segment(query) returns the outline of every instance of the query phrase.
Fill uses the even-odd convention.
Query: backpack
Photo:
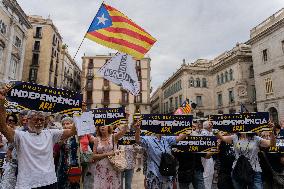
[[[161,160],[159,165],[156,163],[158,165],[160,174],[163,176],[175,176],[176,174],[177,161],[175,160],[174,156],[166,152],[165,145],[163,141],[164,151],[161,156]],[[163,151],[160,147],[160,145],[155,141],[154,141],[157,145],[160,150]]]
[[[162,152],[161,160],[159,168],[159,171],[162,176],[175,176],[176,174],[176,170],[177,162],[174,157],[174,156],[168,153],[164,152],[163,154]]]
[[[240,155],[233,170],[233,171],[232,175],[235,180],[240,183],[243,183],[247,185],[251,185],[253,183],[254,177],[254,173],[255,173],[250,163],[248,158],[243,155]],[[245,151],[247,151],[247,149],[249,145],[249,142],[247,146],[247,147]]]

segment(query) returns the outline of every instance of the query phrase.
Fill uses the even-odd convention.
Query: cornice
[[[251,45],[255,44],[256,43],[272,33],[277,30],[283,27],[284,25],[284,18],[283,18],[277,22],[264,30],[252,38],[250,39],[246,42],[244,43]]]

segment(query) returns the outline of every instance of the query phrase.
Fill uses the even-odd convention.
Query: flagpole
[[[78,52],[80,49],[86,37],[86,35],[90,28],[94,19],[93,19],[87,31],[86,31],[84,36],[75,54],[73,58],[74,61],[76,57],[78,53]],[[104,2],[104,0],[103,0],[99,9],[99,11],[101,7]],[[96,13],[96,16],[94,18],[98,15]]]

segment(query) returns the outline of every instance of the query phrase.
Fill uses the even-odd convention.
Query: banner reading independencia
[[[97,126],[101,126],[112,125],[119,124],[122,119],[125,119],[126,115],[124,109],[122,108],[97,108],[99,109],[94,109],[92,110],[94,115],[94,125]]]
[[[6,97],[8,106],[7,109],[13,112],[18,110],[25,109],[40,111],[56,113],[68,113],[81,111],[82,103],[82,95],[79,93],[61,89],[45,86],[35,84],[26,82],[16,81],[12,85],[8,92]],[[13,104],[12,109],[8,104]],[[13,110],[14,107],[17,110]]]
[[[268,129],[269,113],[267,112],[253,112],[255,113],[250,113],[232,114],[214,115],[210,115],[210,119],[213,125],[213,128],[218,130],[227,132],[231,133],[242,132],[259,132],[263,130],[264,129]]]
[[[193,119],[192,115],[174,115],[154,114],[142,114],[141,117],[141,131],[146,135],[150,135],[155,133],[158,134],[175,135],[185,133],[189,130],[191,130],[192,123],[192,119]]]
[[[175,153],[188,152],[203,153],[212,152],[217,152],[217,138],[214,136],[188,136],[183,140],[178,142],[176,146],[175,144],[172,148],[172,151]]]

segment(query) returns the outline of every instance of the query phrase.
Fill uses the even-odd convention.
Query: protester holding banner
[[[233,147],[235,152],[236,158],[233,164],[233,169],[232,174],[233,184],[235,189],[240,189],[246,187],[257,189],[263,189],[263,182],[261,176],[261,172],[262,172],[259,161],[258,154],[260,150],[260,147],[266,147],[275,146],[275,137],[273,133],[271,133],[271,140],[265,140],[258,136],[254,133],[239,133],[232,135],[228,136],[224,136],[219,132],[217,135],[218,138],[227,143],[233,144]],[[246,167],[246,170],[243,170],[243,175],[249,174],[251,177],[251,179],[246,178],[244,181],[237,172],[243,167],[237,167],[242,164],[250,164],[250,166]],[[249,173],[251,169],[252,174]]]
[[[94,142],[93,153],[94,153],[93,157],[94,163],[93,169],[94,175],[94,183],[93,188],[96,189],[112,188],[113,189],[120,189],[121,185],[121,174],[119,171],[115,170],[113,166],[110,162],[108,158],[110,156],[114,156],[117,149],[117,143],[120,138],[126,133],[126,129],[127,125],[124,125],[121,130],[114,134],[112,134],[113,128],[112,130],[112,126],[97,126],[96,129],[96,136]]]
[[[69,138],[64,141],[60,141],[59,143],[60,147],[59,160],[57,171],[58,182],[57,185],[57,189],[77,189],[80,187],[79,182],[74,181],[69,178],[69,171],[74,167],[78,167],[79,165],[79,156],[78,138],[75,136]],[[72,118],[70,117],[66,117],[62,119],[61,123],[63,127],[63,129],[72,129],[73,126],[74,128],[74,122]],[[78,181],[80,181],[80,176],[77,177],[79,177]]]
[[[4,105],[5,93],[7,92],[7,88],[5,88],[0,90],[0,131],[7,138],[9,142],[15,142],[15,148],[17,152],[18,160],[18,172],[17,179],[16,188],[39,188],[43,187],[48,188],[55,188],[55,184],[57,181],[53,157],[53,147],[55,143],[62,139],[64,140],[76,134],[76,130],[74,126],[72,129],[56,130],[58,129],[48,130],[43,130],[44,126],[45,119],[42,113],[34,111],[30,111],[28,115],[28,132],[21,131],[12,129],[5,123],[6,111]]]
[[[141,122],[139,121],[135,123],[136,134],[135,132],[135,139],[137,143],[142,145],[142,147],[146,150],[147,154],[147,159],[146,188],[148,189],[165,188],[169,189],[173,188],[173,185],[174,181],[172,176],[162,176],[159,170],[159,166],[161,161],[162,154],[164,153],[171,154],[171,146],[184,139],[187,135],[185,134],[181,134],[177,136],[162,136],[161,134],[157,134],[154,136],[140,136],[141,132],[140,126]]]

